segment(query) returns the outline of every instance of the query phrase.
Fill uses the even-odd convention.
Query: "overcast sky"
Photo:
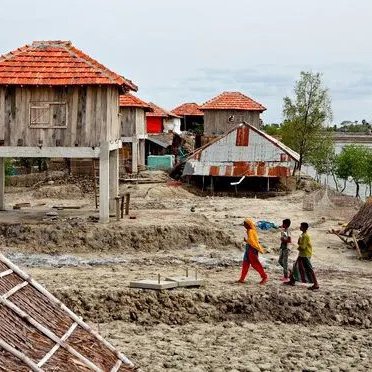
[[[34,40],[71,40],[75,45],[113,70],[134,81],[139,87],[138,96],[170,109],[183,102],[204,102],[224,90],[241,91],[268,107],[264,117],[264,122],[280,122],[282,118],[282,98],[292,94],[294,84],[301,70],[322,72],[325,84],[329,88],[333,104],[334,121],[372,119],[372,0],[314,0],[310,1],[288,0],[87,0],[65,0],[61,1],[43,0],[0,0],[0,55]]]

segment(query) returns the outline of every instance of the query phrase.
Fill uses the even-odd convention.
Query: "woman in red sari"
[[[247,236],[243,239],[246,243],[245,248],[245,254],[244,254],[240,278],[238,282],[243,283],[244,282],[249,270],[250,265],[258,272],[261,277],[261,282],[258,284],[265,284],[268,280],[268,276],[264,270],[258,258],[259,252],[264,254],[264,248],[259,244],[258,236],[255,224],[252,219],[247,219],[243,222],[247,232]]]

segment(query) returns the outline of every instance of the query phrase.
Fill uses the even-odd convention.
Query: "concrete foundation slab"
[[[176,276],[172,277],[167,277],[165,280],[167,281],[176,282],[178,287],[196,287],[200,286],[204,284],[203,280],[191,277],[181,276]]]
[[[178,286],[177,282],[160,280],[161,281],[155,280],[141,280],[137,281],[134,281],[130,282],[130,287],[133,288],[151,289],[155,290],[159,290],[175,288]]]

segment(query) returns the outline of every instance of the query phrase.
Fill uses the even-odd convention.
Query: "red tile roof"
[[[137,90],[137,86],[130,81],[119,75],[111,71],[101,64],[73,46],[70,41],[35,41],[30,45],[26,45],[18,49],[0,57],[0,85],[46,85],[50,86],[59,85],[117,85],[121,86],[126,90]]]
[[[239,92],[223,92],[223,93],[215,97],[203,104],[200,108],[202,110],[233,110],[256,111],[260,111],[262,112],[266,110],[264,106],[245,95]]]
[[[123,95],[120,95],[120,107],[133,107],[142,108],[146,110],[147,111],[152,111],[152,109],[149,104],[148,104],[137,97],[129,93],[127,93]]]
[[[151,117],[178,117],[178,116],[158,106],[151,102],[148,102],[149,106],[151,107],[153,111],[151,112],[146,113],[146,116]]]
[[[200,106],[198,104],[194,103],[185,103],[172,110],[172,114],[173,113],[179,116],[204,116],[204,113],[200,110]]]

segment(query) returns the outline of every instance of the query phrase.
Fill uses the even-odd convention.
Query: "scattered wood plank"
[[[359,258],[362,258],[362,254],[358,243],[356,237],[354,233],[353,232],[352,237],[354,242]]]
[[[82,208],[84,206],[80,205],[75,205],[67,206],[59,205],[61,206],[55,205],[57,206],[53,206],[52,208],[60,210],[65,210],[63,209],[72,210],[77,210]]]

